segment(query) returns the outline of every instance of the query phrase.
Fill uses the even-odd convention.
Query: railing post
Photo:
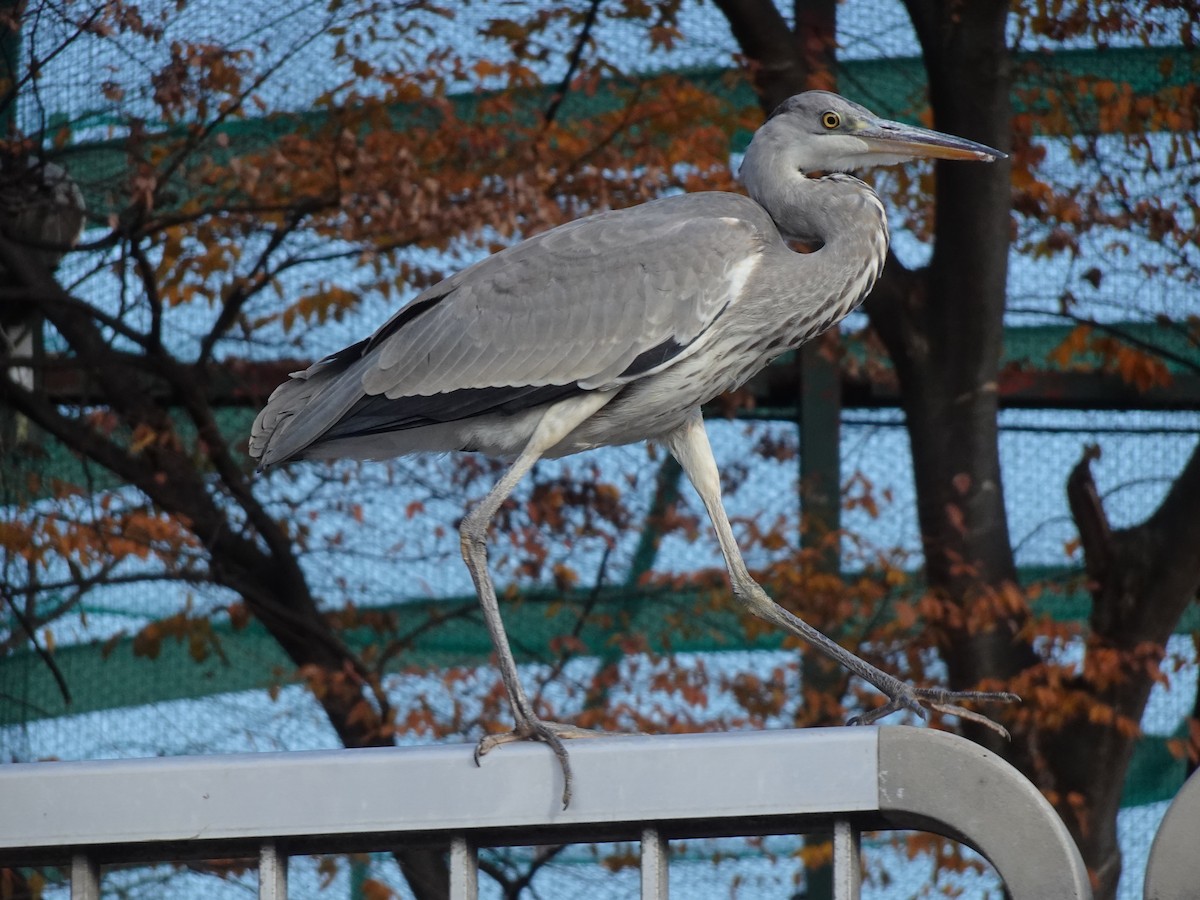
[[[833,848],[833,900],[860,900],[861,882],[861,852],[859,831],[847,820],[839,819],[834,823]]]
[[[85,854],[75,854],[72,858],[71,866],[70,893],[71,900],[100,900],[100,886],[99,867],[95,860]]]
[[[460,835],[451,839],[450,854],[450,900],[478,900],[478,852],[476,847],[464,837]]]
[[[1200,774],[1193,774],[1183,786],[1169,806],[1152,844],[1144,880],[1144,897],[1148,900],[1185,900],[1196,896],[1196,889],[1200,876],[1200,863],[1197,859],[1196,836],[1200,828]]]
[[[669,848],[668,843],[655,828],[645,828],[642,833],[641,842],[641,900],[667,900],[669,893]]]
[[[272,842],[262,844],[260,850],[258,871],[259,883],[258,900],[286,900],[288,888],[287,881],[287,872],[288,860],[286,854],[280,852],[278,845]]]

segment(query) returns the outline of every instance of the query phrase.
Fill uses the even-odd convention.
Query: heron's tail
[[[363,341],[322,360],[302,371],[294,373],[273,392],[253,423],[249,441],[249,455],[259,461],[259,471],[304,455],[304,451],[316,442],[364,396],[361,380],[352,370],[362,358]]]

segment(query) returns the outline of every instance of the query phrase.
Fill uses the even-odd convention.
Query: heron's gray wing
[[[564,225],[494,255],[425,291],[382,326],[371,338],[318,363],[278,389],[256,423],[250,451],[268,461],[282,461],[316,441],[380,433],[498,412],[513,412],[589,390],[613,388],[660,368],[688,351],[738,295],[772,227],[760,207],[740,194],[702,193],[667,198],[627,210],[604,213]]]
[[[667,362],[690,346],[736,297],[745,276],[744,265],[761,250],[761,209],[739,195],[710,193],[678,196],[569,223],[499,253],[436,286],[399,313],[373,336],[366,353],[373,361],[363,377],[364,392],[393,398],[434,395],[469,389],[576,384],[585,389],[613,387]]]

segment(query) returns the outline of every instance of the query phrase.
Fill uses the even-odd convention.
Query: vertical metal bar
[[[85,854],[74,854],[71,861],[70,894],[71,900],[100,900],[100,882],[99,867],[95,860]]]
[[[639,588],[641,577],[654,567],[662,535],[664,516],[679,498],[682,478],[682,468],[676,459],[669,454],[665,454],[655,478],[654,491],[632,559],[625,585],[632,591]]]
[[[478,900],[478,849],[463,836],[456,836],[451,840],[450,853],[450,900]]]
[[[834,826],[833,851],[833,900],[860,900],[861,876],[860,832],[846,820],[836,820]]]
[[[261,844],[259,862],[259,900],[286,900],[288,889],[288,858],[274,842]]]
[[[841,570],[840,546],[837,542],[825,543],[825,539],[840,528],[841,500],[840,440],[841,408],[841,384],[839,367],[836,361],[837,333],[835,328],[818,340],[804,345],[796,353],[800,375],[797,408],[800,443],[800,500],[804,529],[801,535],[802,546],[823,550],[819,563],[823,569],[835,574]]]
[[[647,828],[642,831],[641,844],[641,900],[667,900],[669,893],[669,850],[668,843],[655,828]]]
[[[838,334],[835,328],[817,340],[803,345],[796,353],[798,376],[796,412],[800,447],[799,461],[800,475],[799,503],[801,516],[800,547],[817,555],[812,560],[819,574],[840,578],[842,564],[839,541],[830,539],[841,527],[841,472],[840,467],[841,383],[837,352]],[[815,852],[805,855],[804,883],[809,900],[831,900],[835,897],[828,831],[821,831],[804,835],[805,846]],[[845,679],[840,670],[820,654],[807,652],[799,654],[800,678],[805,692],[839,696]],[[817,32],[824,34],[821,23],[833,21],[837,4],[824,0],[805,3],[806,16],[813,14]],[[833,718],[809,724],[842,724]]]

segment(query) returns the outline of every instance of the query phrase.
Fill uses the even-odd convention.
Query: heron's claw
[[[1007,740],[1011,737],[1005,728],[988,717],[959,705],[964,701],[991,703],[996,702],[1005,703],[1020,702],[1020,697],[1012,692],[954,691],[943,688],[922,688],[900,683],[899,688],[889,693],[889,700],[884,705],[853,717],[846,721],[848,725],[870,725],[896,712],[907,710],[913,712],[922,719],[927,718],[927,710],[932,710],[976,723],[992,730]]]
[[[616,736],[620,733],[584,729],[573,725],[544,721],[533,715],[519,720],[513,730],[497,734],[489,734],[480,739],[474,750],[474,760],[477,766],[481,764],[481,758],[495,748],[503,744],[526,740],[541,741],[550,747],[559,761],[564,777],[564,787],[562,797],[564,810],[568,807],[572,794],[573,776],[568,753],[563,741],[567,739],[574,739]]]

